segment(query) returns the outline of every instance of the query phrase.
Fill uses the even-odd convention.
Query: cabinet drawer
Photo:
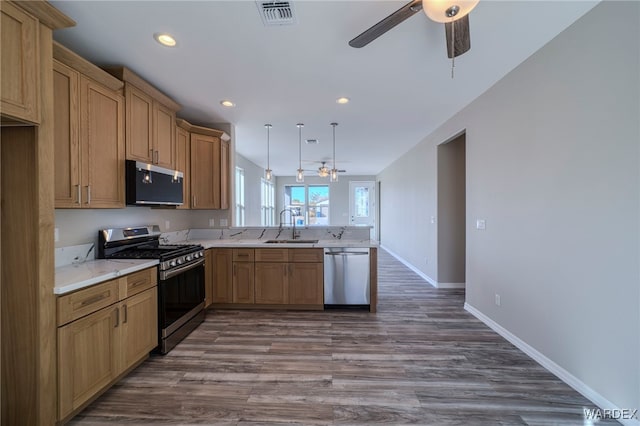
[[[254,260],[254,249],[233,249],[233,261],[236,262],[253,262]]]
[[[120,300],[139,293],[157,285],[157,268],[153,267],[127,275],[125,278],[126,282],[126,292],[121,287]]]
[[[266,249],[255,249],[255,262],[288,262],[289,256],[289,250],[285,248],[270,248]]]
[[[99,284],[65,295],[58,297],[57,301],[58,321],[58,327],[87,315],[112,304],[118,302],[118,280],[112,280]]]
[[[323,262],[324,256],[323,249],[311,248],[301,248],[299,249],[293,249],[289,250],[289,262],[295,262],[293,263],[302,262],[306,263],[309,262],[314,263],[319,262]]]

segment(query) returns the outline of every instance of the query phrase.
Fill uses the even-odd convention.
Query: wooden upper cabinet
[[[220,208],[224,210],[229,209],[229,187],[230,157],[230,153],[229,142],[221,139],[221,147],[220,170]]]
[[[136,160],[148,163],[152,163],[154,151],[153,143],[152,139],[153,135],[153,99],[140,90],[127,83],[125,93],[126,115],[126,159]]]
[[[38,20],[18,7],[7,1],[0,1],[1,18],[0,25],[1,32],[0,39],[1,46],[0,71],[1,80],[0,91],[2,121],[24,121],[36,124],[40,122],[39,75],[39,55]]]
[[[190,194],[185,189],[184,196],[190,195],[190,207],[194,209],[229,209],[230,154],[229,138],[227,134],[219,130],[193,125],[182,119],[176,119],[178,130],[175,138],[185,139],[186,135],[182,130],[188,133],[190,140],[190,168],[189,172]],[[176,158],[182,155],[181,141],[176,146]]]
[[[125,67],[111,67],[104,70],[125,82],[126,114],[126,158],[153,164],[170,169],[176,169],[176,159],[175,132],[176,112],[182,107],[132,71]]]
[[[176,207],[179,209],[189,209],[191,206],[191,193],[190,182],[191,166],[190,168],[191,161],[190,154],[191,150],[190,135],[188,131],[180,127],[176,127],[175,145],[176,151],[176,170],[183,172],[184,175],[183,180],[183,204]]]
[[[54,85],[55,208],[122,208],[125,204],[124,169],[125,148],[124,143],[124,100],[120,91],[124,84],[62,46],[56,43],[54,49],[53,81]]]
[[[219,174],[220,170],[216,163],[216,158],[219,158],[220,148],[220,138],[213,136],[191,133],[191,209],[220,209],[220,203]]]
[[[123,100],[121,96],[86,78],[81,77],[80,97],[81,109],[81,149],[83,164],[81,176],[83,185],[83,206],[93,208],[121,208],[125,205],[124,160],[124,119]]]
[[[55,208],[77,208],[81,207],[80,186],[80,162],[79,129],[79,73],[58,61],[54,61],[53,68],[54,94],[54,146],[55,184]]]

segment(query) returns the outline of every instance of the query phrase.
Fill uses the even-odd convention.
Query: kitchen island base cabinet
[[[291,263],[289,266],[290,270],[288,283],[289,303],[295,305],[323,305],[324,295],[323,279],[324,269],[322,263]]]
[[[144,360],[157,345],[157,289],[156,268],[151,268],[118,279],[105,282],[58,298],[58,407],[58,418],[62,424],[70,419],[104,391]],[[116,302],[103,308],[115,298]]]

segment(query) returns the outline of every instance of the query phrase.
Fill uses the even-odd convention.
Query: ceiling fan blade
[[[421,10],[422,10],[422,0],[414,0],[412,1],[377,23],[350,41],[349,42],[350,47],[360,48],[366,45]]]
[[[452,43],[451,39],[452,37],[452,28],[455,24],[455,33],[454,48],[456,57],[461,55],[470,50],[470,38],[469,19],[469,14],[451,23],[445,23],[446,42],[448,58],[453,58]]]

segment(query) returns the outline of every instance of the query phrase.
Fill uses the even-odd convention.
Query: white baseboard
[[[619,408],[576,377],[544,355],[469,304],[465,302],[464,309],[511,343],[545,368],[597,406],[602,409],[620,410]],[[640,426],[640,420],[635,419],[615,419],[626,426]]]
[[[397,254],[382,245],[379,246],[386,251],[400,262],[418,275],[425,280],[435,288],[439,288],[438,281],[434,280],[425,274],[410,263]]]
[[[466,287],[466,283],[448,283],[438,282],[437,285],[438,288],[449,289],[455,289],[460,288],[464,289]]]

